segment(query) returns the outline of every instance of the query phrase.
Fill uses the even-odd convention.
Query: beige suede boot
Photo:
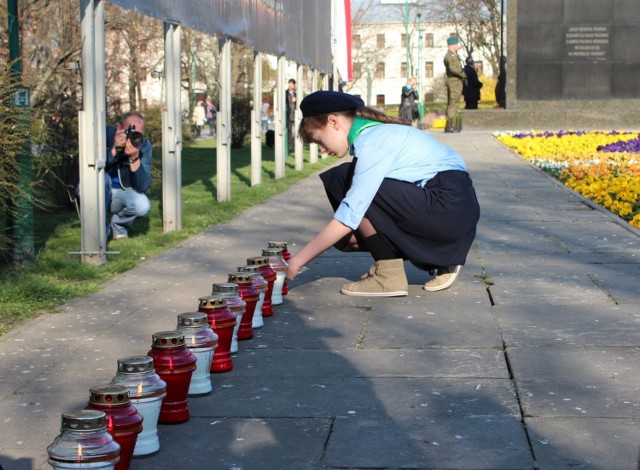
[[[369,272],[361,281],[346,284],[342,287],[341,292],[346,295],[355,296],[371,296],[382,297],[405,296],[408,294],[408,283],[404,267],[404,263],[403,259],[394,259],[390,260],[381,260],[374,263]]]

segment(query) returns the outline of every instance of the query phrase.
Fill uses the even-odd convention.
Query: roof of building
[[[424,22],[440,22],[431,18],[427,18],[429,11],[424,0],[352,0],[351,5],[351,15],[354,23],[361,24],[392,24],[405,23],[407,10],[408,8],[409,20],[410,24],[416,23],[416,17],[418,12],[422,14],[421,20]]]

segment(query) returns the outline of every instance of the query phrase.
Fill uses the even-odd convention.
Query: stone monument
[[[472,111],[463,112],[464,129],[588,129],[640,129],[640,55],[637,50],[640,39],[640,0],[507,0],[506,50],[507,54],[507,109],[489,110],[476,114]]]

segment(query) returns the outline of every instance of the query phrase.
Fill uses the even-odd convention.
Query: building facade
[[[412,1],[407,8],[404,1],[392,3],[382,0],[352,1],[352,50],[353,80],[344,86],[344,91],[361,96],[367,105],[378,107],[389,105],[399,105],[401,98],[401,90],[410,76],[415,76],[418,81],[421,102],[446,102],[446,97],[444,57],[447,51],[447,38],[457,35],[453,24],[426,22],[417,4]],[[482,56],[474,57],[479,76],[485,73],[491,74],[491,68],[483,66]],[[462,48],[459,52],[461,60],[466,59]]]

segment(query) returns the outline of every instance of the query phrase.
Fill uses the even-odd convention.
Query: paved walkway
[[[374,468],[467,469],[638,469],[640,438],[640,235],[603,211],[593,209],[579,197],[505,150],[486,132],[436,135],[463,155],[474,179],[482,210],[477,238],[458,282],[449,290],[430,294],[420,289],[426,274],[407,265],[411,287],[408,298],[351,298],[338,293],[340,285],[368,270],[369,256],[328,251],[291,284],[286,300],[251,341],[242,341],[231,372],[212,375],[214,393],[190,400],[191,420],[180,425],[160,426],[161,450],[156,456],[134,460],[131,469],[370,469]],[[285,240],[294,252],[331,217],[318,177],[311,177],[265,203],[250,209],[233,221],[207,231],[125,273],[96,294],[65,305],[59,313],[45,315],[4,337],[0,345],[0,463],[5,470],[46,469],[46,448],[58,433],[63,410],[85,406],[90,388],[112,380],[118,357],[148,353],[153,332],[175,328],[176,314],[197,309],[197,300],[249,256],[257,256],[269,240]]]

